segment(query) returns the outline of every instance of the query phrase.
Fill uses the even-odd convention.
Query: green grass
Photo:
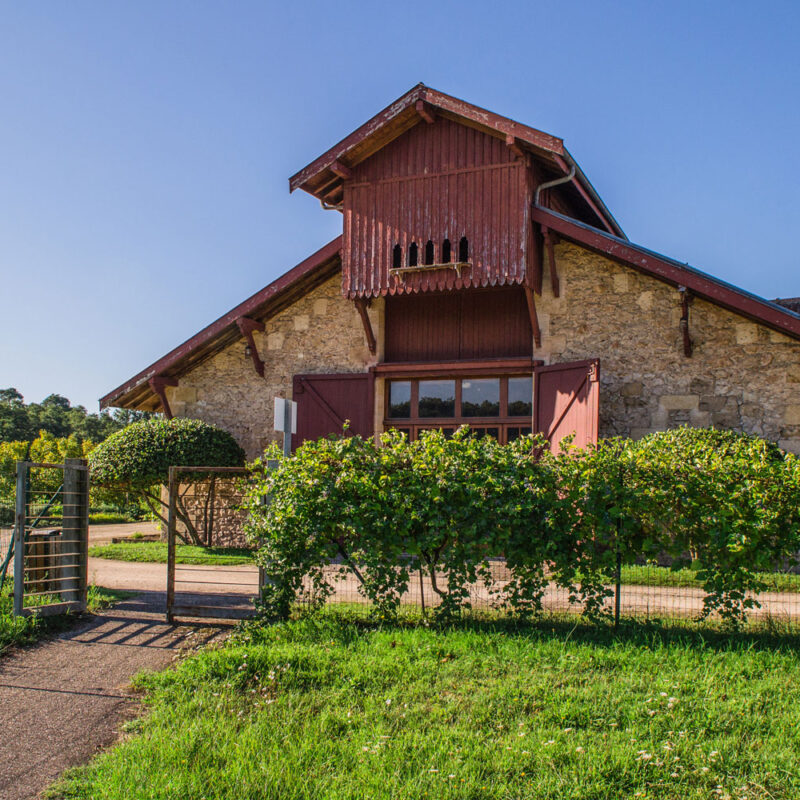
[[[0,655],[12,645],[24,645],[29,644],[49,633],[63,628],[73,622],[74,616],[40,618],[36,616],[13,617],[13,588],[11,581],[7,581],[0,595]],[[135,593],[108,589],[91,585],[88,589],[87,602],[87,612],[95,613],[115,603],[134,595]]]
[[[646,585],[702,588],[702,582],[697,579],[696,572],[690,569],[672,570],[666,567],[648,566],[623,566],[621,572],[622,583],[628,585]],[[759,573],[758,577],[767,585],[766,591],[777,592],[800,593],[800,575],[781,573]]]
[[[202,798],[300,800],[422,799],[427,798],[578,800],[725,798],[771,800],[800,797],[800,725],[800,659],[797,639],[753,632],[733,636],[707,629],[630,626],[615,634],[608,628],[552,618],[527,626],[500,619],[470,620],[442,629],[411,621],[382,625],[370,622],[364,610],[329,609],[317,616],[272,626],[247,625],[223,647],[198,653],[166,673],[141,675],[136,684],[146,691],[151,713],[130,725],[129,739],[84,767],[68,772],[50,796],[62,798]]]
[[[89,524],[96,525],[130,523],[137,521],[128,515],[110,512],[98,512],[90,514],[89,519]]]
[[[93,557],[123,561],[138,562],[167,563],[167,544],[162,542],[144,542],[128,541],[116,544],[99,545],[90,548],[89,555]],[[178,544],[176,548],[176,563],[181,564],[212,565],[236,565],[254,563],[251,551],[240,548],[202,547]]]

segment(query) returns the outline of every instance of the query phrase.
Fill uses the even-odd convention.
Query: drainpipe
[[[547,189],[572,181],[576,173],[576,168],[574,164],[571,167],[570,172],[566,175],[550,181],[540,184],[536,189],[534,199],[534,205],[538,206],[540,193],[542,190]]]

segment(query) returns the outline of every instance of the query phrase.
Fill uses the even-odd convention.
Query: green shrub
[[[652,435],[637,443],[618,437],[580,451],[569,447],[552,456],[541,438],[528,436],[504,447],[489,437],[479,439],[464,427],[448,439],[440,432],[425,432],[413,444],[396,431],[382,435],[380,445],[357,437],[331,437],[302,445],[291,459],[281,459],[277,450],[269,450],[266,458],[279,460],[277,469],[268,469],[265,461],[256,462],[248,502],[248,534],[258,547],[258,559],[270,579],[263,606],[272,613],[285,615],[307,580],[312,601],[319,605],[332,593],[330,562],[338,562],[358,579],[361,592],[383,616],[396,611],[413,573],[425,572],[439,601],[437,614],[450,615],[470,606],[470,585],[483,582],[497,603],[520,615],[537,612],[549,581],[568,590],[571,603],[580,603],[587,614],[604,613],[617,570],[663,553],[671,557],[677,570],[692,560],[706,594],[703,614],[715,612],[736,623],[758,602],[750,595],[765,588],[759,574],[787,564],[800,549],[800,461],[765,441],[740,434],[686,428]],[[490,559],[503,556],[511,578],[501,591],[493,584]]]
[[[156,418],[135,423],[112,435],[93,450],[88,458],[93,484],[119,494],[122,501],[126,495],[132,494],[142,499],[159,519],[166,524],[167,507],[161,496],[160,487],[168,483],[169,466],[243,466],[245,453],[229,433],[197,420]],[[179,496],[177,514],[193,542],[199,545],[200,539],[192,519]]]
[[[754,436],[719,430],[683,428],[647,436],[636,445],[638,464],[644,475],[640,519],[647,540],[675,557],[675,568],[692,564],[706,592],[705,615],[715,610],[726,617],[737,618],[758,603],[747,593],[763,591],[765,586],[758,573],[771,571],[795,560],[800,546],[800,463],[794,455],[784,453],[776,445]]]

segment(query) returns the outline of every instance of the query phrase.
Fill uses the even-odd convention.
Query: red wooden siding
[[[476,359],[500,357],[532,356],[532,333],[523,290],[517,287],[506,287],[494,289],[471,290],[458,292],[394,296],[387,297],[385,325],[385,360],[389,362]]]
[[[366,437],[373,435],[373,380],[369,374],[327,374],[323,375],[295,375],[293,381],[293,399],[298,403],[297,416],[297,433],[293,435],[293,449],[307,440],[342,432],[345,421],[350,420],[348,434],[359,434]]]
[[[438,116],[433,124],[421,123],[351,170],[352,178],[344,182],[343,293],[350,297],[521,283],[525,269],[526,231],[529,224],[530,186],[527,166],[500,139]],[[431,239],[435,249],[434,263],[441,263],[441,246],[446,237],[453,247],[453,261],[458,260],[458,242],[465,235],[469,242],[469,262],[472,266],[464,269],[460,279],[454,269],[441,269],[399,276],[390,274],[393,247],[400,244],[404,267],[408,264],[409,245],[415,241],[419,250],[419,265],[424,263],[425,244]]]
[[[552,452],[558,452],[561,439],[574,433],[573,445],[580,448],[597,442],[599,415],[599,360],[592,360],[536,367],[534,371],[535,378],[534,397],[534,430],[543,434],[550,442]]]

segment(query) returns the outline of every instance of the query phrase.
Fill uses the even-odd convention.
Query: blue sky
[[[800,255],[795,238],[800,224],[800,3],[631,2],[283,3],[255,2],[72,2],[0,3],[0,264],[3,328],[0,344],[0,387],[14,385],[32,402],[56,391],[96,411],[99,398],[338,234],[342,218],[303,193],[289,194],[287,178],[418,81],[562,137],[631,239],[767,297],[800,295]]]

